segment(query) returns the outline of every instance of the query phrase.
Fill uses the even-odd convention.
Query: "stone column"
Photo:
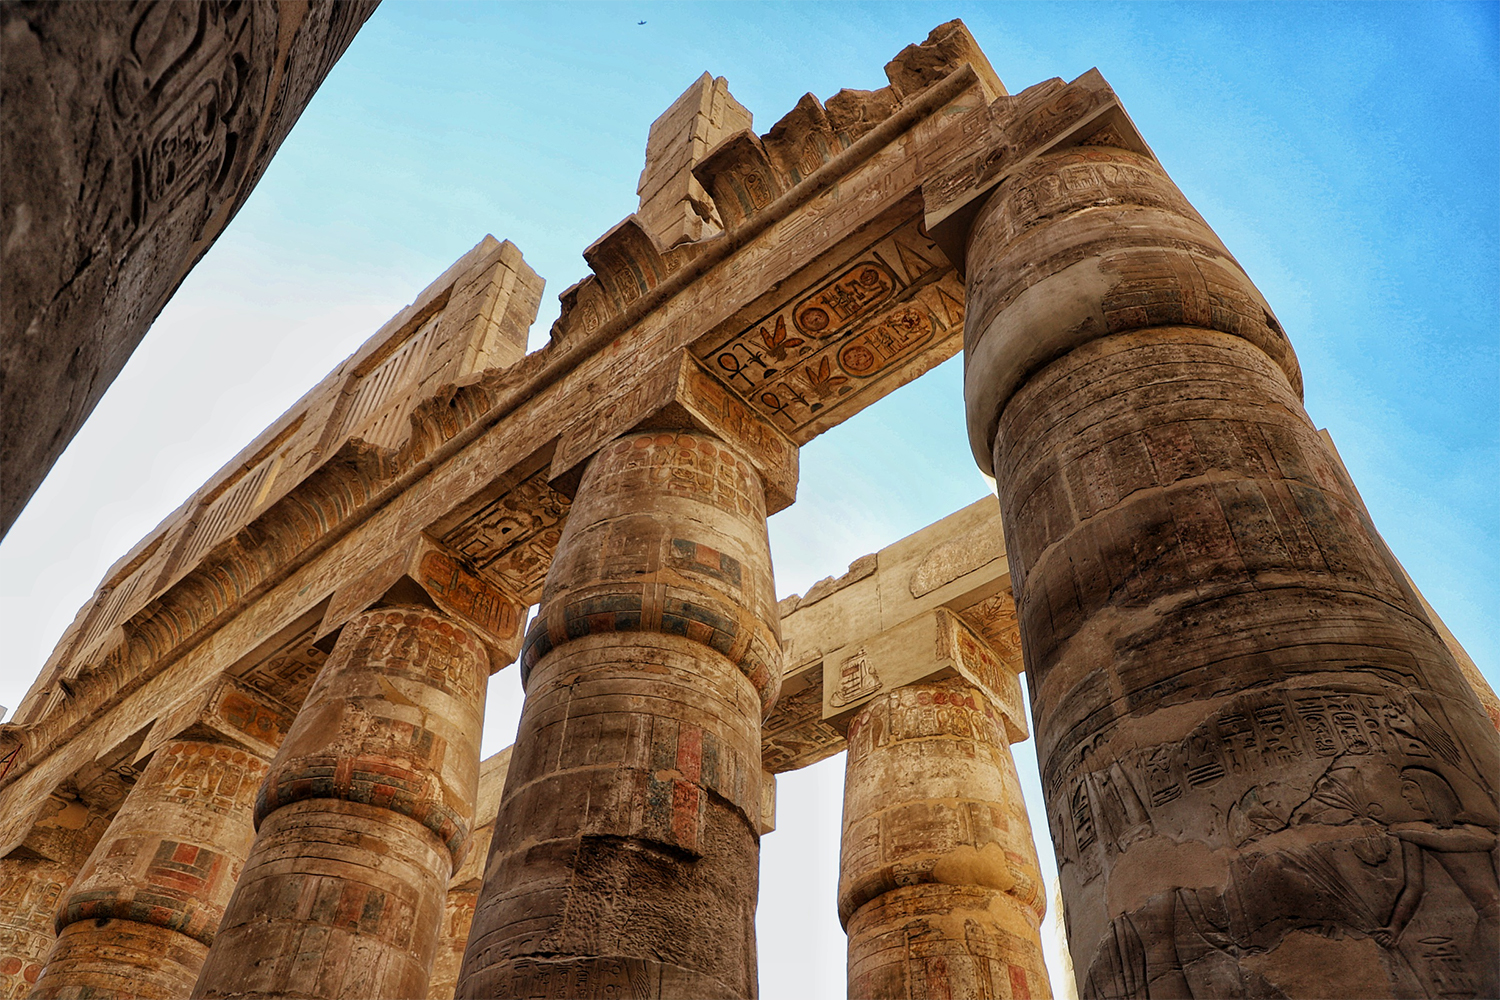
[[[58,937],[30,997],[175,998],[189,996],[253,839],[252,806],[266,768],[266,759],[241,747],[185,738],[158,748],[64,899],[56,918]]]
[[[62,896],[71,883],[77,869],[45,857],[12,855],[0,860],[0,999],[24,998],[40,976],[45,959],[55,940],[54,917]]]
[[[428,1000],[453,1000],[483,877],[495,820],[513,748],[508,747],[481,762],[473,833],[470,847],[462,864],[450,880],[445,898],[442,930],[429,984]]]
[[[27,836],[15,850],[0,860],[0,999],[25,997],[38,980],[56,937],[54,917],[63,897],[109,824],[109,816],[121,802],[127,786],[112,771],[107,773],[75,796],[54,793],[38,810]]]
[[[761,771],[759,725],[779,688],[779,641],[761,480],[749,464],[716,438],[700,432],[646,431],[626,434],[597,453],[584,474],[521,657],[526,700],[458,988],[459,997],[624,996],[702,998],[756,996],[754,917],[757,894]]]
[[[347,623],[272,765],[255,807],[258,835],[192,996],[199,997],[405,998],[426,996],[448,879],[464,857],[476,788],[487,656],[473,636],[444,614],[422,607],[386,607],[358,614]]]
[[[849,997],[864,1000],[929,997],[1050,998],[1038,927],[1045,911],[1045,891],[1018,780],[1001,717],[982,690],[961,679],[918,682],[878,696],[862,708],[849,725],[838,910],[849,936]]]
[[[1081,147],[1040,155],[1003,182],[979,211],[969,238],[966,397],[975,454],[993,461],[1019,614],[1041,766],[1081,993],[1087,996],[1494,996],[1500,893],[1494,866],[1500,745],[1470,689],[1302,408],[1298,367],[1287,339],[1253,284],[1152,158],[1112,148]]]

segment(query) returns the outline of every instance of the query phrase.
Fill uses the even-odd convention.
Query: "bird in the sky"
[[[644,20],[642,20],[637,22],[638,25],[645,25],[647,22]]]

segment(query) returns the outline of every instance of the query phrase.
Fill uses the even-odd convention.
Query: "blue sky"
[[[1500,8],[1493,4],[681,4],[401,3],[386,0],[330,75],[240,215],[188,280],[0,548],[0,626],[8,649],[0,702],[13,707],[58,636],[111,562],[484,233],[513,240],[549,283],[532,347],[543,342],[561,291],[586,272],[579,252],[632,209],[648,125],[704,69],[726,78],[763,133],[808,90],[825,99],[842,87],[882,87],[884,62],[940,22],[962,16],[1012,93],[1056,75],[1068,80],[1097,65],[1163,163],[1270,300],[1302,360],[1309,414],[1332,434],[1382,533],[1494,685],[1500,683],[1500,518],[1500,282],[1497,277]],[[980,496],[985,489],[964,443],[959,363],[956,359],[804,448],[799,503],[772,521],[779,588],[789,594]],[[843,996],[843,939],[832,916],[842,761],[838,759],[781,781],[781,830],[765,839],[761,928],[763,996]],[[491,750],[509,741],[518,696],[509,670],[499,675],[487,731]],[[1024,768],[1035,769],[1029,744],[1016,747]]]

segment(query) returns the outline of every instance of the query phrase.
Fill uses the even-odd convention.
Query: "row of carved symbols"
[[[1201,794],[1211,794],[1233,775],[1243,780],[1222,786],[1229,798],[1221,804],[1228,837],[1237,844],[1285,824],[1292,817],[1279,814],[1259,784],[1270,774],[1282,785],[1304,773],[1308,787],[1295,795],[1304,818],[1336,823],[1376,819],[1362,791],[1350,787],[1344,772],[1376,764],[1466,773],[1462,754],[1438,718],[1409,693],[1327,692],[1307,693],[1284,691],[1236,702],[1178,743],[1151,748],[1080,775],[1069,783],[1060,801],[1057,777],[1049,775],[1047,783],[1054,837],[1063,847],[1064,860],[1082,863],[1085,881],[1099,872],[1091,850],[1097,843],[1120,851],[1153,828],[1153,817]],[[1077,767],[1085,767],[1090,748],[1081,749]]]
[[[566,499],[547,484],[544,469],[481,508],[444,536],[443,541],[452,548],[461,553],[478,569],[486,569],[537,536],[557,527],[566,515],[569,504]]]
[[[746,394],[756,408],[786,429],[804,426],[827,407],[858,391],[864,380],[873,379],[917,354],[926,345],[949,334],[962,319],[960,298],[936,284],[874,322],[820,348],[802,347],[805,354],[783,369],[764,365],[764,358],[741,342],[732,343],[715,361],[738,390]]]

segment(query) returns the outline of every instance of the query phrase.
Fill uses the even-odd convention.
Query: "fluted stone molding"
[[[628,433],[595,455],[583,477],[522,654],[527,695],[459,984],[459,997],[644,996],[668,998],[753,997],[756,993],[755,913],[761,800],[759,725],[780,687],[780,648],[762,486],[753,468],[725,443],[701,432],[667,430]]]
[[[917,682],[876,697],[857,713],[849,726],[838,908],[849,937],[848,966],[849,997],[882,1000],[921,996],[1051,997],[1038,929],[1045,912],[1045,890],[1002,715],[980,689],[960,679]]]
[[[477,640],[451,618],[426,608],[402,606],[370,610],[348,621],[274,761],[256,804],[257,836],[193,995],[208,998],[401,998],[426,996],[449,878],[464,858],[476,791],[487,655]]]
[[[241,747],[200,740],[178,740],[158,748],[63,900],[56,916],[57,941],[30,996],[39,1000],[64,997],[171,998],[190,994],[253,840],[252,806],[268,762],[262,757]]]
[[[968,240],[966,390],[971,444],[996,477],[1037,733],[1037,746],[1081,995],[1088,997],[1203,996],[1495,996],[1500,902],[1494,864],[1500,743],[1475,697],[1301,406],[1299,372],[1288,339],[1249,279],[1152,158],[1096,145],[1044,154],[1003,181],[978,212]]]

